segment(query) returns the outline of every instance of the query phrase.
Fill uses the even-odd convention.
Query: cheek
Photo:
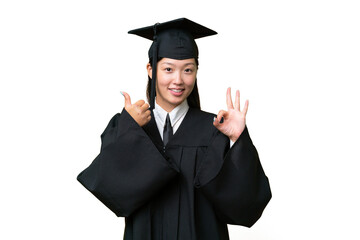
[[[187,87],[192,90],[195,84],[196,79],[196,75],[194,76],[190,76],[184,79],[184,82]]]
[[[156,82],[156,83],[158,90],[162,92],[166,90],[168,87],[170,83],[169,79],[167,78],[169,77],[163,76],[159,76],[159,74]]]

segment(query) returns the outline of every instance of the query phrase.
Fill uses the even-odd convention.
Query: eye
[[[171,72],[173,70],[169,67],[168,67],[166,68],[165,69],[166,72]]]
[[[185,69],[185,72],[188,73],[192,73],[193,71],[193,69],[189,68]]]

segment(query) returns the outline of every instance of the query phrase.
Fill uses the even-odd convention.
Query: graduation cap
[[[157,23],[154,25],[129,31],[128,33],[137,35],[153,41],[148,53],[150,59],[152,59],[152,75],[150,99],[150,108],[154,109],[155,95],[157,62],[158,58],[168,58],[180,60],[192,58],[197,59],[199,54],[195,39],[196,39],[217,34],[217,32],[185,18],[178,19],[162,23]]]

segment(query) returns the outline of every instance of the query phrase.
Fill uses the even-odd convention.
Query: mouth
[[[183,93],[185,89],[181,88],[169,88],[169,90],[173,95],[178,96],[182,95],[182,93]]]
[[[184,89],[168,88],[170,89],[170,90],[178,93],[184,91]]]

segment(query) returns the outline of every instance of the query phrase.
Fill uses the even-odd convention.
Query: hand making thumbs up
[[[121,92],[125,99],[125,109],[138,124],[141,127],[145,125],[150,121],[151,117],[151,113],[149,109],[149,104],[147,104],[144,100],[140,100],[133,104],[131,104],[131,100],[129,95],[125,92]]]

